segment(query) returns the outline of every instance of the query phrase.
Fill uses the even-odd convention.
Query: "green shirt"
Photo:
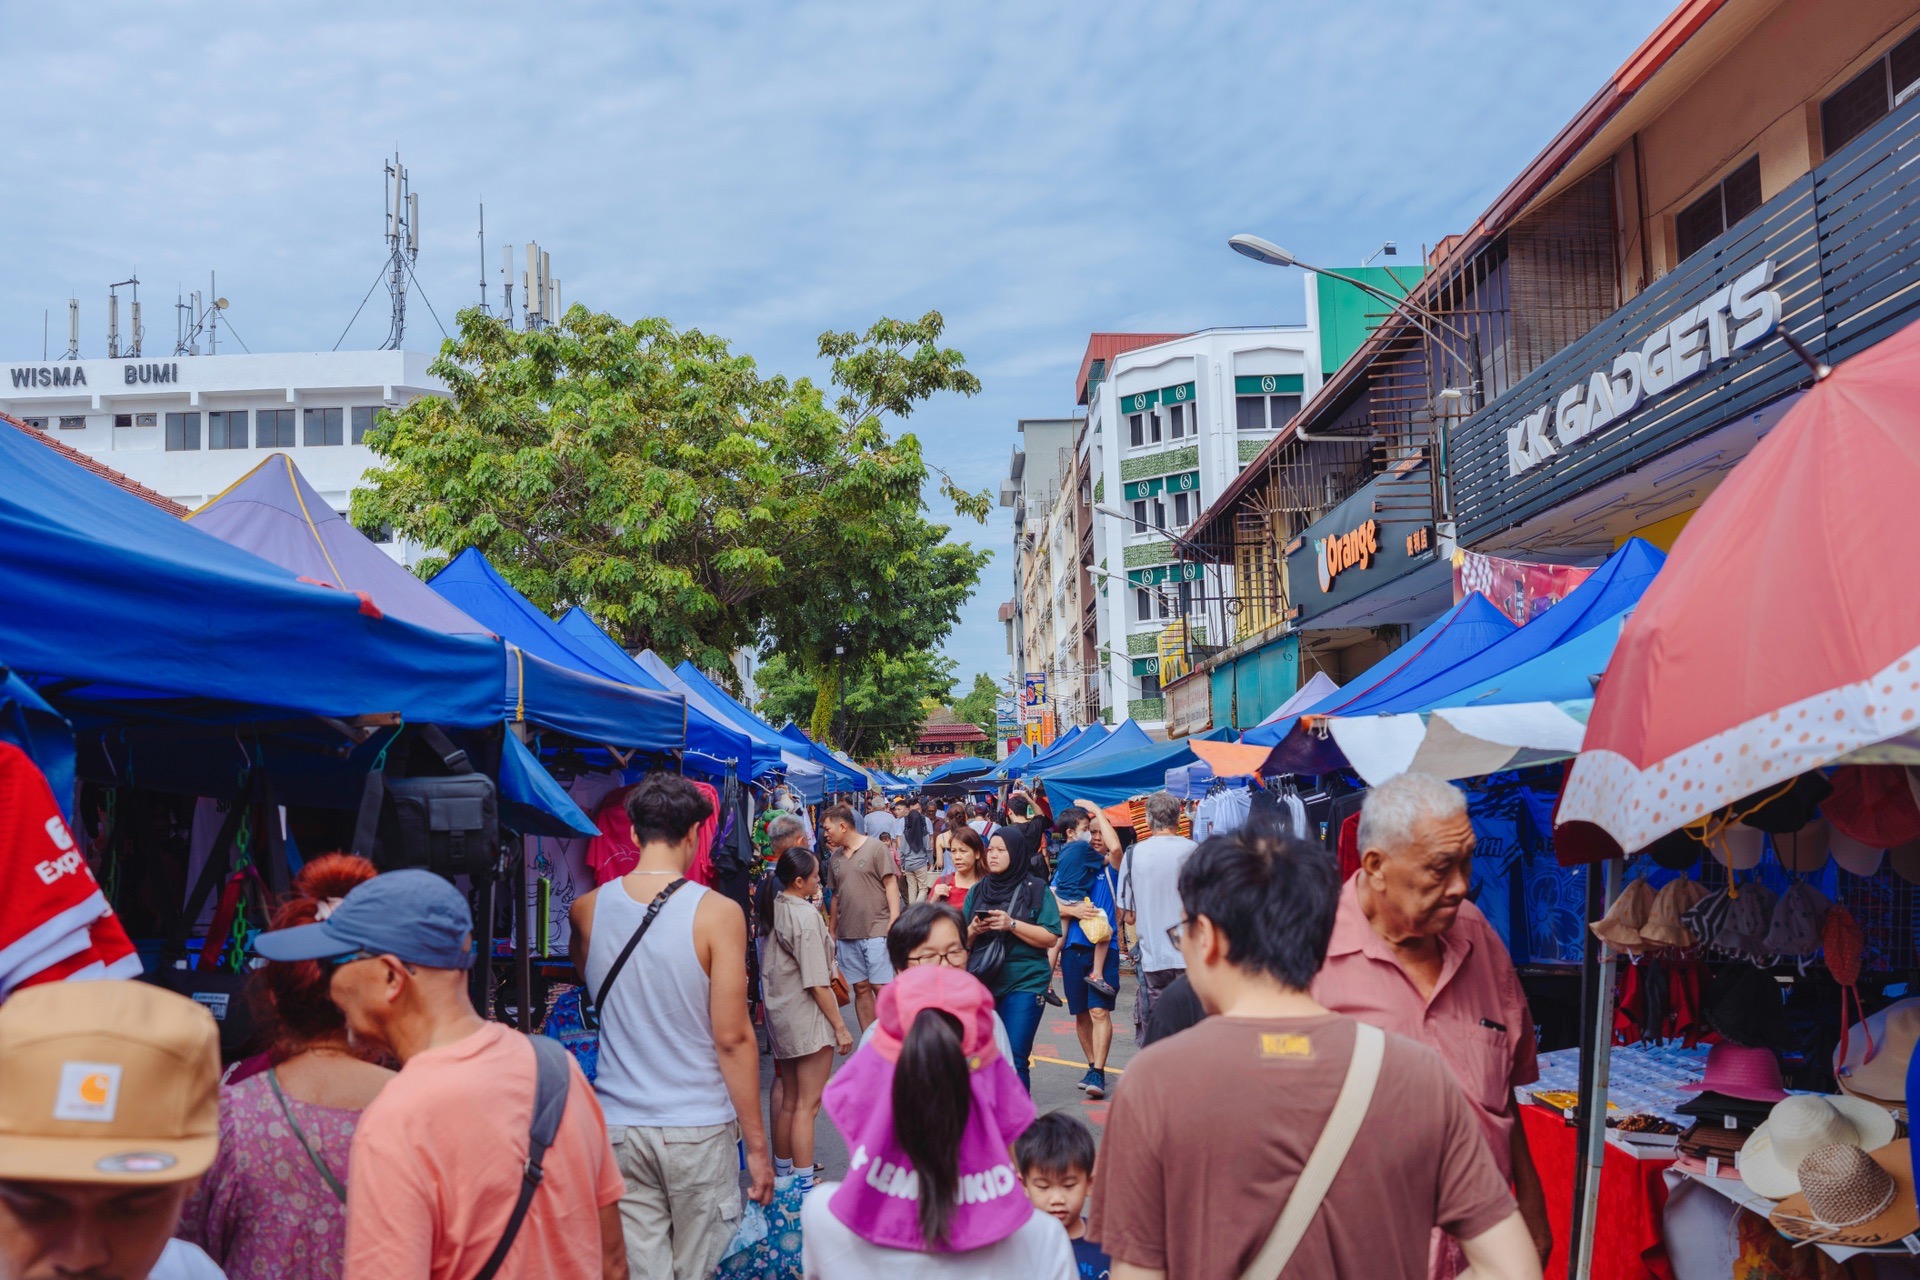
[[[1048,949],[1033,946],[1016,936],[1011,939],[1006,960],[990,989],[997,998],[1015,992],[1044,992],[1052,979]],[[1041,927],[1058,936],[1062,931],[1062,923],[1053,894],[1042,881],[1031,877],[1019,893],[1021,909],[1018,919]],[[969,890],[962,913],[971,922],[984,881]]]

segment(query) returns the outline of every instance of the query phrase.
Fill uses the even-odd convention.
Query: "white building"
[[[1079,397],[1087,407],[1087,427],[1080,441],[1083,462],[1093,480],[1092,575],[1097,593],[1098,655],[1104,668],[1102,698],[1110,724],[1130,716],[1156,736],[1166,730],[1159,659],[1162,632],[1184,619],[1194,644],[1207,645],[1204,597],[1232,595],[1229,568],[1177,563],[1177,538],[1227,486],[1319,386],[1324,374],[1313,277],[1308,276],[1306,325],[1210,329],[1183,336],[1095,334],[1081,367]]]
[[[0,365],[0,409],[192,509],[221,492],[273,452],[286,452],[324,499],[344,514],[351,494],[376,459],[362,441],[379,408],[399,408],[421,395],[445,394],[446,386],[427,372],[431,354],[382,350],[320,353],[236,354],[46,361]],[[396,542],[384,545],[397,560],[410,558]]]

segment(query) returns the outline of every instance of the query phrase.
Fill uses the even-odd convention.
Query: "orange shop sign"
[[[1349,532],[1316,540],[1316,565],[1321,592],[1330,592],[1335,581],[1342,572],[1354,568],[1367,569],[1379,551],[1377,520],[1369,519]]]

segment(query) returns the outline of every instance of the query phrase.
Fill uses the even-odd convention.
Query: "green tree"
[[[887,757],[916,741],[927,721],[929,709],[946,704],[955,680],[955,662],[935,651],[920,649],[898,657],[886,655],[847,668],[844,691],[838,704],[838,741],[851,757],[870,760]],[[814,677],[784,654],[776,653],[762,664],[755,676],[763,695],[755,710],[776,726],[789,719],[802,723],[814,713],[818,701]],[[829,700],[830,718],[836,704]]]
[[[966,695],[954,702],[952,709],[957,720],[980,726],[987,738],[984,748],[978,753],[991,758],[995,755],[994,744],[998,736],[997,701],[1001,693],[997,682],[984,673],[977,673],[972,686]]]
[[[807,379],[767,377],[723,340],[655,318],[629,323],[576,306],[555,326],[526,333],[470,308],[430,369],[451,391],[382,415],[366,441],[383,461],[353,498],[352,518],[362,529],[381,525],[446,554],[477,546],[515,587],[548,613],[583,605],[628,649],[648,647],[732,679],[729,654],[741,646],[786,655],[813,679],[817,727],[842,661],[855,666],[941,643],[974,585],[988,554],[947,542],[948,528],[927,520],[921,491],[931,475],[963,515],[984,520],[989,501],[926,463],[913,434],[892,435],[887,425],[936,393],[979,390],[960,353],[939,345],[944,320],[934,311],[915,321],[881,320],[863,333],[826,333],[819,340],[837,396]],[[427,575],[445,562],[434,555],[419,567]]]

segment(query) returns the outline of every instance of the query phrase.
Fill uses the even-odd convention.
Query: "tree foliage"
[[[819,700],[814,677],[783,654],[772,655],[755,674],[763,695],[756,708],[761,717],[776,725],[790,719],[806,728],[818,740],[835,740],[855,759],[883,758],[917,741],[931,708],[946,704],[955,680],[955,662],[933,650],[915,649],[899,656],[883,655],[846,669],[844,689],[828,689],[828,724],[813,722]]]
[[[957,720],[979,726],[987,736],[987,742],[982,753],[990,758],[995,755],[994,744],[999,737],[997,707],[1000,689],[996,681],[984,673],[977,673],[968,693],[953,703],[952,710]]]
[[[653,318],[630,323],[576,305],[553,327],[525,333],[470,308],[430,369],[451,391],[382,416],[366,441],[383,461],[353,498],[352,518],[361,528],[384,526],[446,555],[477,546],[516,588],[549,614],[580,604],[629,649],[653,648],[670,662],[684,657],[731,680],[730,652],[742,646],[781,656],[812,680],[816,707],[828,698],[839,663],[859,666],[937,647],[956,621],[988,555],[948,541],[949,528],[926,519],[922,490],[931,473],[962,514],[984,520],[989,501],[927,465],[916,437],[887,428],[934,394],[979,391],[959,352],[938,344],[945,323],[936,311],[913,321],[882,319],[863,333],[825,333],[818,350],[831,361],[833,393],[809,380],[766,375],[722,339]],[[428,574],[446,562],[436,555],[419,566]]]

